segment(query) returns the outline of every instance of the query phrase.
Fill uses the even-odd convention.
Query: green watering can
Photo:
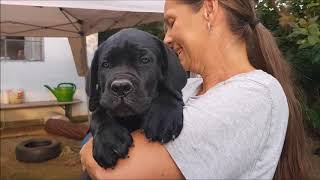
[[[72,83],[68,83],[64,82],[65,83],[61,83],[55,88],[51,88],[50,86],[46,85],[43,86],[45,87],[51,91],[57,99],[57,101],[62,102],[66,102],[71,101],[73,100],[73,96],[76,90],[76,85]]]

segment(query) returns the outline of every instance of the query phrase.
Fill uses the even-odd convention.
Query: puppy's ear
[[[181,98],[181,89],[186,85],[187,79],[187,74],[184,70],[175,52],[169,47],[165,44],[161,42],[162,56],[162,72],[163,78],[161,82],[161,83],[165,89],[166,89],[172,94]]]
[[[86,78],[86,92],[89,97],[89,109],[90,111],[94,111],[99,105],[100,94],[100,90],[98,80],[98,75],[99,57],[99,52],[100,51],[96,50],[91,65],[90,70]]]
[[[144,129],[145,134],[148,139],[155,140],[165,143],[173,139],[179,135],[182,129],[183,125],[183,104],[182,94],[181,90],[185,85],[187,81],[187,75],[174,51],[162,42],[160,40],[159,42],[161,49],[161,59],[162,77],[159,83],[159,96],[153,100],[153,102],[148,112],[143,117],[142,129]]]

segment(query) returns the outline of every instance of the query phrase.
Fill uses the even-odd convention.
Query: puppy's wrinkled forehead
[[[144,53],[145,50],[151,51],[155,54],[160,54],[159,41],[156,37],[146,32],[137,29],[129,28],[130,29],[126,29],[122,30],[108,38],[101,46],[103,50],[102,54],[104,54],[104,56],[112,51],[117,51],[119,52],[125,49],[128,54],[126,55],[130,55],[130,51],[133,51],[137,53]]]

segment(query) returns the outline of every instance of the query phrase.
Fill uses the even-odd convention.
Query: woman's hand
[[[129,158],[125,159],[119,159],[114,169],[104,169],[97,164],[92,155],[93,139],[91,138],[82,148],[80,152],[81,161],[83,170],[86,170],[92,179],[100,179],[98,180],[107,179],[183,179],[182,175],[167,151],[160,143],[154,142],[150,142],[145,138],[143,134],[138,132],[132,133],[134,141],[134,147],[130,148],[129,153]]]
[[[82,148],[80,152],[81,163],[82,167],[82,171],[87,171],[91,178],[96,179],[102,179],[102,177],[104,173],[106,170],[99,166],[93,158],[92,152],[93,144],[93,138],[91,137],[88,141]]]

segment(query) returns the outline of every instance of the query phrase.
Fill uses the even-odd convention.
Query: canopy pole
[[[69,42],[72,52],[76,68],[78,76],[86,76],[87,74],[88,69],[87,56],[86,36],[82,36],[79,38],[68,38]]]

